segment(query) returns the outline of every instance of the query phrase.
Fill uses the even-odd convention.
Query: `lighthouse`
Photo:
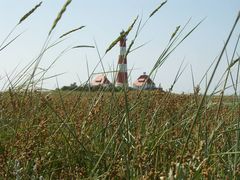
[[[128,82],[127,65],[126,48],[126,36],[122,36],[120,40],[120,54],[118,60],[118,66],[117,70],[118,68],[116,79],[116,86],[119,87],[128,87]],[[119,34],[123,35],[124,31],[123,31]]]

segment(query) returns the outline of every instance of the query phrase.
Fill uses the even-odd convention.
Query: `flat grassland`
[[[239,154],[239,122],[239,105],[234,97],[226,97],[219,103],[219,97],[206,97],[203,107],[198,109],[202,96],[198,94],[183,95],[157,91],[137,91],[105,92],[100,90],[96,92],[64,92],[60,91],[46,92],[15,92],[10,90],[0,95],[0,177],[17,178],[55,178],[59,179],[72,178],[106,178],[133,179],[202,178],[232,178],[240,175]]]
[[[88,83],[98,65],[102,65],[102,58],[123,38],[127,37],[131,30],[135,32],[124,58],[134,50],[141,48],[144,44],[135,48],[134,44],[141,31],[152,17],[168,2],[163,2],[149,14],[145,20],[137,16],[124,32],[111,42],[106,50],[104,56],[100,55],[97,46],[87,45],[66,46],[64,50],[59,51],[58,56],[45,68],[39,66],[46,53],[64,41],[65,37],[85,27],[81,26],[66,32],[51,41],[54,30],[72,0],[66,0],[56,17],[38,56],[17,73],[16,68],[10,75],[6,75],[6,82],[3,88],[4,92],[0,92],[0,179],[117,179],[240,179],[240,107],[238,90],[240,67],[240,60],[237,50],[240,37],[233,34],[240,19],[240,12],[238,15],[219,55],[206,72],[201,81],[206,78],[206,88],[204,95],[199,94],[200,88],[195,88],[194,76],[192,71],[192,80],[195,94],[177,94],[171,93],[174,86],[184,70],[181,65],[178,70],[169,92],[162,92],[158,90],[146,91],[136,91],[123,88],[116,93],[115,89],[106,91],[102,89],[93,92],[80,90],[76,91],[66,91],[58,90],[45,92],[30,90],[38,87],[45,80],[57,77],[62,74],[47,76],[46,74],[61,56],[71,50],[78,48],[96,48],[99,57],[99,61],[91,74],[87,65],[89,75]],[[204,20],[187,30],[190,20],[185,25],[176,27],[167,44],[155,62],[153,67],[149,72],[149,77],[153,76],[180,44],[192,34]],[[21,34],[13,36],[14,31],[29,18],[42,5],[41,1],[23,16],[0,44],[0,52],[4,50],[16,40]],[[215,77],[219,65],[226,53],[228,65],[214,91],[215,94],[220,92],[220,96],[209,95],[209,88]],[[226,97],[224,91],[233,86],[235,95]],[[236,38],[236,44],[229,48],[228,45],[232,36]],[[236,82],[232,72],[232,67],[236,67]],[[228,60],[227,50],[234,49]],[[231,76],[231,86],[227,87]],[[221,91],[217,91],[221,87]],[[209,76],[212,67],[212,72]]]

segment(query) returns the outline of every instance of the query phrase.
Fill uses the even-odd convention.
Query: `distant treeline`
[[[78,86],[76,82],[73,83],[68,86],[64,86],[60,88],[55,89],[58,90],[59,90],[59,89],[63,91],[96,91],[101,90],[110,91],[114,90],[115,91],[119,91],[123,90],[123,87],[117,87],[111,84],[106,86],[98,85],[100,86],[92,86],[88,84]],[[128,90],[138,90],[132,87],[128,87]],[[163,91],[162,88],[157,88],[153,89],[150,90],[158,90]]]

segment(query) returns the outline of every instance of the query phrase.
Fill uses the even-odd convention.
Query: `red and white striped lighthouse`
[[[126,48],[126,36],[123,36],[120,40],[120,53],[118,61],[118,70],[116,80],[116,86],[121,87],[126,87],[128,86],[128,82],[127,65]],[[120,34],[122,35],[124,32],[123,30]]]

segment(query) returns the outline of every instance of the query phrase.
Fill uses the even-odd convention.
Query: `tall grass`
[[[215,95],[217,89],[209,93],[209,89],[216,71],[223,57],[232,34],[235,30],[240,17],[240,13],[236,19],[230,33],[218,59],[213,62],[214,67],[203,94],[200,94],[200,81],[197,85],[192,72],[194,94],[176,94],[171,92],[185,68],[180,67],[169,91],[163,92],[157,90],[149,91],[132,91],[125,87],[118,91],[113,88],[107,91],[103,86],[97,91],[92,92],[90,88],[86,91],[63,91],[59,89],[47,92],[35,90],[36,86],[50,77],[45,76],[55,62],[69,51],[76,48],[93,47],[89,45],[79,45],[68,47],[59,53],[59,54],[49,67],[39,72],[39,65],[44,54],[49,52],[59,44],[64,42],[64,37],[83,28],[83,26],[74,29],[62,34],[55,41],[51,41],[50,36],[71,1],[66,1],[54,22],[39,55],[14,76],[7,75],[8,85],[0,95],[0,177],[8,179],[140,179],[203,179],[207,178],[232,179],[240,177],[239,154],[240,121],[239,120],[238,73],[235,80],[231,71],[234,66],[238,65],[238,72],[240,62],[237,54],[238,38],[229,64],[226,68],[224,83],[220,96]],[[178,25],[172,34],[168,43],[150,72],[150,76],[154,78],[157,71],[161,70],[162,65],[175,50],[195,31],[202,21],[186,32],[189,21],[182,27]],[[150,13],[146,21],[136,18],[126,31],[126,35],[135,31],[135,35],[127,51],[126,56],[134,50],[134,44],[144,27],[166,2],[164,2]],[[233,96],[224,95],[230,75],[234,92]],[[99,61],[96,66],[103,65],[103,58],[95,42],[95,47],[99,56]],[[111,50],[119,41],[120,36],[111,43],[104,54]],[[38,4],[28,13],[22,17],[27,17],[42,4]],[[91,74],[88,68],[89,76],[88,82],[95,69]]]

